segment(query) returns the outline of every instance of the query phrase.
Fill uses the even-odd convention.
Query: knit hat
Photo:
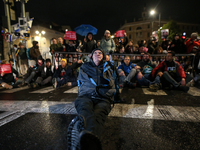
[[[65,59],[61,59],[60,63],[61,62],[64,61],[67,65],[67,60]]]
[[[44,60],[40,54],[37,58],[37,60]]]
[[[107,33],[109,33],[110,35],[110,31],[108,30],[106,30],[104,34],[105,35]]]
[[[91,54],[91,60],[93,60],[93,55],[96,50],[100,50],[103,54],[103,60],[106,60],[106,55],[104,51],[101,49],[97,48],[93,50]]]

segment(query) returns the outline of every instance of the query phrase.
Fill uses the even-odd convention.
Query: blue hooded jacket
[[[123,61],[122,59],[121,64],[118,68],[117,70],[122,69],[124,72],[126,76],[130,73],[130,72],[136,65],[131,62],[130,62],[128,66],[124,63],[124,59]]]

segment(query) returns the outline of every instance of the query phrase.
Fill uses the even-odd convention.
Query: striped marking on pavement
[[[154,100],[152,99],[146,103],[148,104],[146,105],[132,104],[115,104],[114,108],[113,108],[108,116],[113,117],[136,118],[146,119],[167,120],[179,121],[200,122],[200,107],[182,106],[159,105],[154,105]],[[77,114],[76,110],[74,106],[74,103],[70,102],[65,102],[45,101],[0,101],[0,111],[10,111],[10,114],[7,112],[2,113],[0,121],[0,126],[17,118],[27,113],[39,113],[60,114]]]
[[[43,88],[29,93],[46,93],[56,90],[51,86],[49,87]]]
[[[142,89],[144,93],[144,94],[149,95],[167,95],[167,93],[162,90],[158,90],[157,92],[153,92],[149,91],[149,88],[142,88]]]
[[[13,93],[23,90],[29,89],[29,87],[27,86],[18,88],[11,89],[7,89],[3,91],[0,91],[0,93]]]
[[[63,93],[78,93],[78,86],[74,87],[73,88],[66,91]]]
[[[195,87],[190,87],[189,92],[188,90],[188,94],[192,95],[193,96],[200,96],[200,89],[199,89]]]

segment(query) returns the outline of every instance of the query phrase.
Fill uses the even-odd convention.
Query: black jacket
[[[170,50],[174,51],[177,55],[178,54],[186,53],[186,49],[187,50],[185,45],[184,42],[179,39],[177,40],[173,39],[172,44],[171,42],[171,46],[174,44],[176,46],[173,47],[170,47]]]
[[[87,40],[86,44],[85,41],[82,48],[83,53],[84,52],[91,53],[96,47],[96,40],[91,39],[93,40],[89,41],[91,40]]]
[[[72,76],[73,74],[72,70],[70,66],[66,66],[65,68],[62,68],[61,64],[55,72],[53,76],[53,78],[63,78]]]

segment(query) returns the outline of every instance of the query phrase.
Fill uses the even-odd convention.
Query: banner
[[[115,37],[124,37],[125,30],[118,30],[116,33]]]
[[[64,38],[66,41],[66,39],[69,40],[76,40],[77,39],[76,36],[76,32],[74,31],[66,31]]]
[[[1,64],[0,67],[0,73],[2,77],[3,75],[3,71],[6,75],[8,73],[12,73],[11,66],[10,64]]]

